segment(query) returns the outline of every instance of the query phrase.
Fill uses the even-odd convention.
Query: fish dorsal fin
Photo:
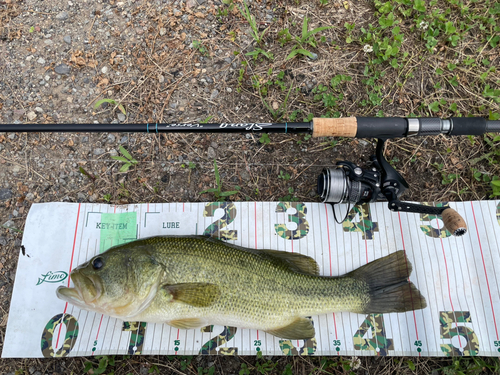
[[[315,337],[315,330],[311,320],[310,319],[298,317],[298,318],[288,325],[284,327],[265,331],[268,333],[281,338],[293,340],[309,339]]]
[[[182,329],[189,329],[198,328],[207,325],[206,321],[204,319],[198,318],[184,318],[186,319],[171,320],[166,323],[175,328]]]
[[[182,302],[197,307],[208,307],[214,304],[214,302],[220,297],[220,289],[217,285],[208,283],[180,283],[182,284],[164,285],[161,287],[172,296],[172,300]]]
[[[257,251],[259,251],[278,259],[285,264],[292,270],[296,272],[308,274],[313,275],[319,275],[319,267],[316,261],[312,258],[308,256],[297,253],[291,253],[282,251],[262,249]]]

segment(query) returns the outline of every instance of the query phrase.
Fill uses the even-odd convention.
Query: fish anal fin
[[[297,253],[293,253],[282,251],[263,249],[258,250],[258,251],[278,259],[287,266],[294,271],[297,272],[313,275],[319,275],[319,267],[317,262],[312,258],[308,256]]]
[[[299,317],[287,326],[275,329],[267,330],[265,331],[268,333],[283,339],[298,340],[304,339],[304,340],[313,338],[315,335],[315,329],[310,319],[304,318]]]
[[[163,285],[162,288],[172,295],[172,301],[177,301],[185,303],[195,307],[208,307],[214,304],[214,302],[220,297],[220,289],[217,285],[209,283],[179,283],[181,284]]]
[[[200,318],[186,318],[184,319],[172,320],[167,322],[167,324],[175,328],[180,329],[189,329],[198,328],[207,325],[205,320]]]

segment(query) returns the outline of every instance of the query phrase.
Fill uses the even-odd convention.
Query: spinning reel
[[[338,221],[335,204],[346,203],[353,205],[386,200],[391,211],[398,212],[407,212],[423,214],[441,215],[446,229],[456,236],[463,236],[467,231],[465,221],[456,211],[448,207],[435,207],[400,201],[400,197],[409,187],[408,182],[388,163],[383,154],[385,140],[377,139],[376,154],[371,157],[372,168],[364,169],[349,161],[340,161],[336,163],[337,168],[325,168],[318,178],[317,191],[323,201],[332,205],[335,220],[339,223],[345,220],[350,209],[349,207],[343,220]]]

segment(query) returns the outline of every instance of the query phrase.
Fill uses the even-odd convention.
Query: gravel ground
[[[267,69],[283,70],[296,87],[287,105],[306,114],[316,108],[312,104],[313,90],[336,74],[347,70],[361,85],[365,56],[358,50],[336,48],[336,42],[345,36],[344,21],[365,23],[373,17],[372,4],[364,1],[333,3],[326,8],[292,1],[248,1],[262,33],[270,25],[275,34],[285,26],[300,29],[303,15],[310,14],[314,27],[324,25],[335,26],[325,34],[325,45],[315,50],[313,58],[285,62],[290,49],[281,51],[276,41],[266,41],[277,57],[272,64],[250,65],[245,54],[257,48],[249,25],[236,10],[218,1],[204,0],[171,1],[5,0],[0,2],[0,123],[57,123],[236,122],[274,121],[251,79],[253,72],[265,78]],[[168,135],[112,133],[85,134],[65,133],[0,133],[0,236],[0,347],[3,343],[24,221],[32,203],[53,201],[126,203],[144,202],[211,201],[215,196],[200,192],[215,185],[213,159],[217,160],[224,190],[241,189],[229,199],[273,201],[292,198],[303,201],[320,201],[315,190],[316,178],[324,167],[346,159],[365,166],[374,149],[373,140],[317,139],[296,135],[273,135],[268,142],[262,142],[259,135],[172,134]],[[471,169],[490,175],[498,173],[487,160],[473,161],[485,153],[486,144],[481,137],[460,139],[451,140],[445,137],[395,140],[387,145],[386,158],[408,179],[411,189],[404,198],[419,201],[488,199],[490,187],[473,179]],[[120,373],[147,374],[155,363],[165,373],[197,372],[197,367],[216,367],[219,372],[237,373],[244,362],[256,369],[256,359],[196,357],[186,368],[178,359],[148,357],[121,361]],[[42,375],[84,372],[84,359],[52,360],[0,360],[0,373]],[[405,96],[384,105],[385,115],[405,115],[416,111],[418,100],[424,101],[432,87],[422,84],[429,68],[414,59],[411,64],[415,74],[408,79]],[[358,373],[412,373],[403,360],[364,358]],[[356,106],[364,97],[360,90],[347,88],[342,103],[344,115],[376,115]],[[319,360],[275,359],[281,370],[288,364],[296,372],[319,373]],[[110,158],[119,154],[120,147],[126,148],[139,163],[126,172],[120,172],[123,163]],[[414,360],[418,370],[426,373],[452,363],[446,360]],[[280,110],[286,93],[269,86],[268,105],[275,111]],[[443,173],[462,175],[452,184],[442,185]],[[498,50],[484,51],[494,64],[499,58]],[[391,79],[388,75],[383,86],[392,91]],[[490,109],[498,111],[498,103],[481,109]],[[102,98],[116,102],[106,102],[95,108]],[[125,105],[122,112],[116,103]]]

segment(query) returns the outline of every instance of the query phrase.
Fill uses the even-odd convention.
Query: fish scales
[[[262,252],[232,247],[220,242],[209,242],[205,239],[189,240],[182,238],[156,238],[151,240],[151,245],[157,249],[157,261],[165,267],[165,279],[169,283],[211,282],[220,286],[222,294],[214,305],[204,308],[198,308],[182,303],[164,305],[161,299],[153,300],[153,306],[145,311],[138,320],[165,320],[165,316],[180,319],[188,317],[205,317],[213,315],[212,321],[227,322],[227,319],[238,317],[247,328],[259,327],[264,329],[276,326],[276,322],[291,321],[296,316],[304,316],[336,310],[360,309],[368,290],[367,284],[354,280],[321,277],[297,273],[292,271],[284,265],[270,259]]]
[[[178,328],[195,328],[210,324],[228,325],[263,330],[283,338],[296,339],[314,337],[314,328],[307,316],[339,311],[366,313],[400,312],[425,308],[425,299],[408,279],[412,267],[402,250],[370,263],[345,275],[336,277],[319,276],[317,263],[308,256],[272,250],[259,250],[240,247],[202,236],[158,236],[139,240],[114,247],[79,266],[71,274],[75,288],[59,287],[57,293],[59,297],[79,307],[126,320],[169,324]]]

